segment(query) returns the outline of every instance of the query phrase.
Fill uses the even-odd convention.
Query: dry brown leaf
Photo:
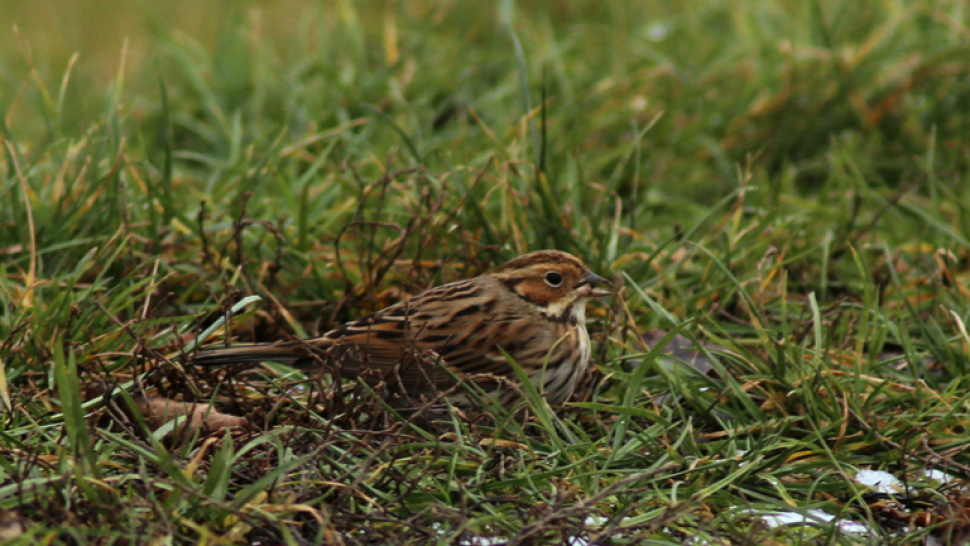
[[[14,539],[20,537],[26,530],[26,523],[22,516],[17,511],[10,511],[0,508],[0,541],[5,541]]]
[[[180,432],[188,431],[193,432],[202,429],[212,432],[232,427],[243,427],[248,425],[248,420],[244,417],[235,416],[223,413],[208,404],[182,402],[156,396],[150,396],[139,401],[138,406],[150,427],[155,431],[166,423],[179,417],[179,423],[178,427]]]

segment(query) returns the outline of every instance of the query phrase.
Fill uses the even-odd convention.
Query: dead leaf
[[[213,432],[232,427],[243,427],[248,425],[248,420],[244,417],[234,416],[220,412],[212,406],[207,404],[182,402],[156,396],[150,396],[139,401],[138,406],[150,427],[155,431],[166,423],[179,417],[179,432],[194,432],[201,429],[209,432]]]
[[[5,541],[14,539],[20,537],[26,530],[26,524],[22,516],[17,511],[10,511],[0,508],[0,541]]]

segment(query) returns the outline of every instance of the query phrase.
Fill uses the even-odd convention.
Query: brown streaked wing
[[[443,389],[454,385],[453,377],[441,367],[446,367],[461,379],[480,374],[512,375],[511,367],[494,347],[509,324],[508,320],[496,320],[494,296],[488,296],[480,278],[439,286],[413,298],[341,326],[323,336],[341,346],[340,358],[345,376],[352,376],[367,368],[383,375],[394,371],[407,388]]]
[[[513,371],[498,346],[520,336],[534,325],[534,320],[529,320],[520,300],[510,295],[494,278],[480,277],[471,281],[459,292],[463,297],[453,297],[446,299],[433,298],[420,303],[420,314],[414,313],[416,330],[414,339],[422,348],[435,351],[455,374],[463,378],[485,375],[512,377]],[[481,381],[488,382],[488,377],[481,377]],[[430,317],[425,320],[416,320],[423,316]]]
[[[482,374],[511,377],[514,373],[507,360],[498,347],[508,350],[513,349],[508,341],[525,332],[531,326],[528,322],[521,319],[495,320],[479,322],[465,330],[472,333],[465,338],[459,337],[459,332],[455,332],[455,338],[436,349],[447,362],[449,366],[463,376]]]
[[[384,317],[382,312],[343,325],[323,336],[335,346],[330,350],[340,367],[341,374],[349,378],[361,377],[373,381],[382,376],[388,376],[389,380],[400,380],[407,390],[429,390],[446,388],[455,383],[450,375],[433,363],[442,360],[437,354],[416,342],[411,334],[410,324],[405,315],[398,317]],[[365,374],[366,369],[372,371],[373,375]]]

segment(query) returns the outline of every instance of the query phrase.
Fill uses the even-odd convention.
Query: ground
[[[26,544],[645,544],[961,544],[970,529],[967,454],[970,242],[970,16],[961,2],[881,0],[631,2],[627,0],[511,2],[171,2],[161,4],[84,0],[60,4],[0,0],[0,144],[0,403],[0,537]],[[518,254],[545,247],[573,252],[616,283],[616,295],[589,305],[595,367],[572,402],[558,409],[527,395],[528,421],[502,406],[426,419],[394,411],[377,392],[277,367],[205,370],[182,367],[181,355],[198,343],[264,341],[312,335],[443,282],[474,276]]]

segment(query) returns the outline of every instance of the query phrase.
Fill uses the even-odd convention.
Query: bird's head
[[[610,291],[599,286],[612,284],[610,282],[590,270],[581,260],[567,253],[555,250],[543,250],[522,255],[495,269],[489,273],[508,289],[521,298],[538,307],[541,313],[551,319],[566,320],[571,318],[580,319],[585,316],[585,299],[609,295]]]

